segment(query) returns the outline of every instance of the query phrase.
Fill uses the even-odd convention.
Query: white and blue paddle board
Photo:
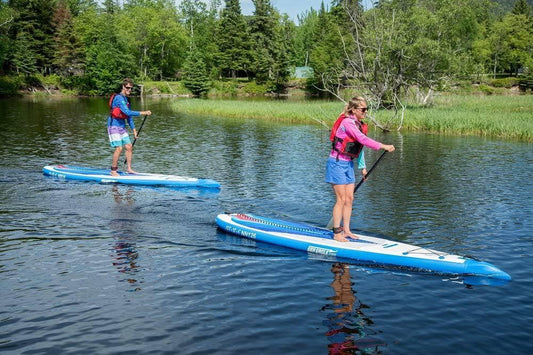
[[[110,169],[105,169],[89,168],[70,165],[51,165],[43,167],[43,173],[50,176],[67,179],[86,181],[92,181],[102,183],[116,183],[134,185],[147,185],[156,186],[179,187],[219,188],[220,184],[216,181],[209,179],[204,179],[187,177],[172,175],[168,175],[145,173],[138,173],[132,174],[120,171],[118,171],[119,176],[112,176]]]
[[[376,266],[407,268],[416,271],[427,271],[441,274],[481,276],[503,280],[510,280],[511,276],[489,263],[480,261],[467,257],[460,256],[390,240],[358,234],[358,239],[352,239],[348,242],[340,242],[333,239],[333,233],[329,230],[304,224],[257,216],[252,214],[219,214],[216,218],[217,225],[223,230],[236,235],[267,243],[283,246],[294,249],[341,258],[345,258],[372,264]]]

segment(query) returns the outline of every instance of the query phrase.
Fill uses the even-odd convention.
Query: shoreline
[[[475,93],[466,94],[445,92],[434,96],[432,105],[426,106],[408,104],[402,118],[395,116],[393,111],[382,109],[371,112],[370,116],[381,123],[385,122],[387,131],[424,132],[432,134],[487,137],[529,143],[533,143],[533,105],[530,94],[507,90],[503,95],[490,95]],[[313,124],[329,128],[342,109],[343,103],[338,100],[329,101],[301,95],[285,95],[279,99],[264,95],[232,95],[209,97],[205,99],[194,98],[190,95],[180,94],[157,93],[159,94],[145,94],[142,98],[159,99],[177,99],[176,103],[171,103],[174,111],[202,116],[216,116],[234,119],[254,119],[272,122],[292,124]],[[25,99],[47,99],[62,100],[104,98],[103,96],[80,96],[57,94],[30,94],[16,96]],[[370,127],[377,128],[370,118]]]

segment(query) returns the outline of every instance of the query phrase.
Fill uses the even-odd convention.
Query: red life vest
[[[346,116],[343,112],[338,118],[334,124],[332,130],[330,134],[330,141],[332,141],[332,149],[339,153],[349,156],[353,159],[358,157],[363,147],[364,146],[355,139],[356,138],[351,137],[347,137],[343,139],[336,136],[337,132],[342,122],[346,117]],[[368,132],[368,126],[366,123],[356,120],[354,120],[360,131],[366,136]],[[341,142],[340,150],[337,147],[337,142]]]
[[[121,111],[119,107],[112,107],[113,101],[117,94],[118,93],[113,93],[110,98],[109,102],[110,112],[111,117],[118,119],[126,119],[129,117]],[[126,98],[127,103],[127,107],[130,108],[130,103],[128,99]]]

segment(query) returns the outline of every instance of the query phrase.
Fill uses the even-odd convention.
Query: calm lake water
[[[223,233],[216,228],[215,216],[224,212],[245,212],[319,225],[327,224],[334,199],[330,186],[323,182],[329,132],[318,126],[273,124],[247,120],[187,116],[168,109],[174,99],[133,100],[133,108],[153,110],[135,146],[134,168],[138,171],[213,178],[223,184],[220,192],[119,186],[58,180],[41,174],[43,165],[67,163],[95,167],[109,167],[112,150],[108,144],[105,125],[107,99],[12,99],[0,101],[0,207],[0,352],[7,354],[116,354],[121,353],[186,354],[532,354],[533,323],[533,277],[531,273],[533,224],[532,145],[491,139],[391,133],[384,135],[371,130],[372,137],[395,144],[398,150],[384,158],[371,177],[357,192],[353,229],[443,251],[475,257],[494,264],[511,275],[513,280],[502,285],[472,285],[460,278],[370,268],[254,242]],[[370,167],[380,154],[367,150],[367,163]]]

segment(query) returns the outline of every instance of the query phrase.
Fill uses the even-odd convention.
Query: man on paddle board
[[[126,120],[132,130],[135,139],[137,139],[137,131],[134,124],[133,116],[137,116],[142,115],[146,116],[151,115],[151,111],[134,111],[130,109],[130,103],[128,99],[134,84],[132,79],[127,78],[123,80],[121,92],[111,96],[109,104],[110,108],[110,113],[108,117],[107,124],[108,134],[111,146],[115,148],[112,159],[111,171],[111,175],[118,176],[118,160],[123,149],[126,149],[125,154],[127,165],[127,173],[136,173],[132,168],[132,144],[126,128]]]
[[[367,173],[362,146],[377,150],[383,149],[392,153],[396,148],[392,145],[386,145],[366,137],[367,126],[362,120],[366,117],[367,103],[363,97],[355,96],[349,102],[335,123],[330,136],[332,143],[332,149],[327,161],[325,181],[331,184],[336,196],[336,202],[333,208],[333,231],[335,241],[347,242],[348,238],[358,238],[350,230],[350,222],[355,186],[355,176],[353,159],[357,159],[358,167],[362,172],[363,180]]]

